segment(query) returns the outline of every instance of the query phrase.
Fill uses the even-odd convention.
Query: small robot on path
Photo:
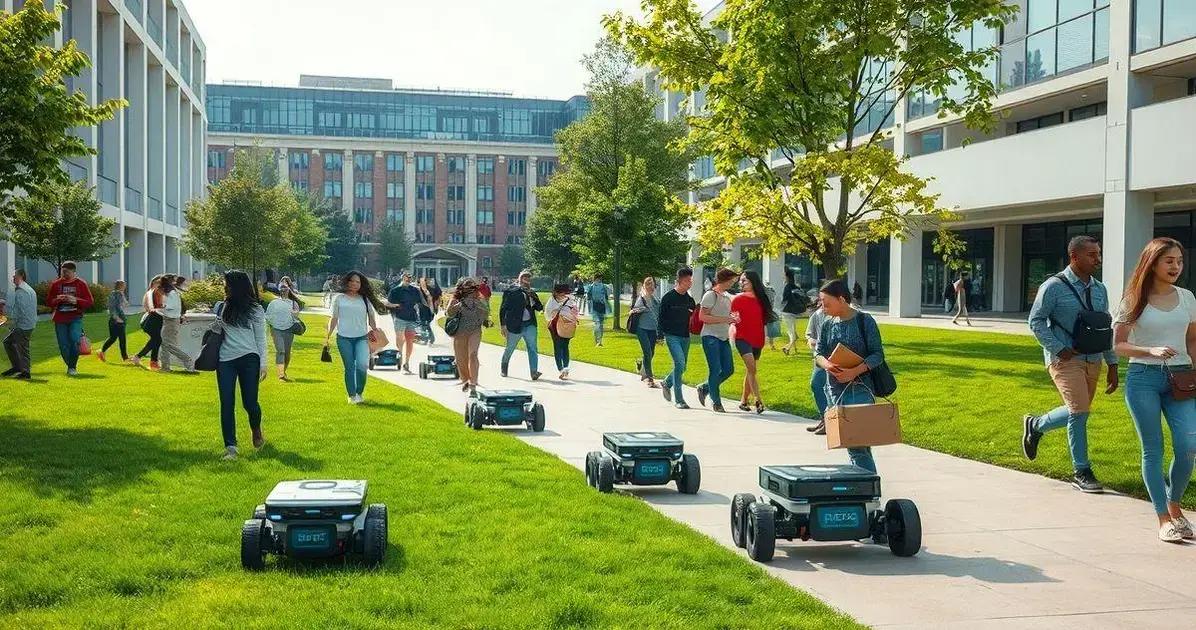
[[[368,369],[373,370],[380,366],[394,367],[397,371],[401,362],[401,352],[395,349],[385,349],[378,352],[369,358]]]
[[[534,432],[543,432],[546,420],[543,405],[534,401],[531,393],[523,390],[489,390],[477,389],[473,397],[467,402],[464,415],[465,425],[480,431],[484,425],[503,426],[512,426],[522,424]]]
[[[731,504],[731,533],[736,545],[747,550],[753,561],[766,562],[773,558],[776,540],[857,541],[869,539],[878,544],[887,544],[893,554],[902,558],[917,554],[921,546],[921,526],[919,513],[914,503],[907,499],[891,499],[880,510],[880,477],[875,473],[853,465],[795,465],[791,466],[763,466],[758,470],[762,496],[746,493],[736,494]]]
[[[241,564],[247,570],[259,571],[265,568],[265,556],[269,553],[301,558],[327,558],[353,553],[362,555],[366,567],[375,568],[383,563],[388,540],[387,507],[383,504],[366,504],[367,481],[362,480],[301,480],[279,482],[267,497],[265,503],[256,507],[253,517],[243,523],[241,543]]]
[[[429,355],[418,365],[420,379],[427,379],[431,376],[450,376],[454,378],[459,378],[459,372],[456,365],[454,356],[450,355]]]
[[[603,450],[588,452],[585,464],[586,479],[589,485],[604,493],[612,492],[614,484],[645,485],[664,485],[676,480],[678,491],[684,494],[695,494],[699,491],[701,476],[699,460],[695,455],[683,452],[684,446],[682,441],[667,433],[659,432],[612,432],[603,434]]]

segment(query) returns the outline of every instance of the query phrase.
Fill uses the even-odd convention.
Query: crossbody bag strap
[[[1085,305],[1083,299],[1064,274],[1060,273],[1051,277],[1058,280],[1066,287],[1067,287],[1076,298],[1082,309]],[[1066,332],[1074,339],[1074,331],[1062,325],[1053,315],[1047,317],[1053,324]],[[1094,310],[1090,308],[1087,310]]]

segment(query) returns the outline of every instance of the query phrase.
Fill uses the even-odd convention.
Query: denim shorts
[[[393,320],[394,328],[396,335],[401,334],[408,336],[415,336],[419,331],[422,325],[417,321],[410,321],[394,317]]]

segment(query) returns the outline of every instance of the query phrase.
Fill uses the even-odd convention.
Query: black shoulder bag
[[[872,377],[874,390],[872,394],[885,398],[893,395],[897,388],[897,383],[893,374],[886,361],[882,361],[877,367],[868,370]],[[859,330],[865,346],[865,358],[871,354],[868,342],[868,337],[863,319],[869,316],[861,312],[856,317]],[[874,325],[878,325],[873,319]]]
[[[626,332],[630,334],[636,334],[638,328],[641,312],[634,312],[629,314],[626,323]],[[647,306],[646,301],[644,301],[642,296],[639,296],[639,300],[644,302],[645,309]],[[635,306],[635,302],[633,299],[632,309],[634,310]]]
[[[1111,349],[1113,345],[1112,317],[1109,313],[1095,310],[1090,295],[1087,304],[1065,275],[1061,273],[1053,276],[1065,285],[1076,298],[1080,305],[1080,311],[1070,331],[1051,316],[1052,322],[1071,335],[1073,342],[1073,350],[1082,355],[1090,355],[1103,353]]]
[[[215,371],[219,363],[221,349],[225,336],[223,324],[221,316],[224,306],[223,302],[218,302],[214,311],[217,319],[202,337],[200,352],[194,363],[194,368],[199,371]]]

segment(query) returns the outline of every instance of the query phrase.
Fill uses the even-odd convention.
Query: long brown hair
[[[1183,245],[1175,239],[1164,237],[1160,237],[1150,241],[1143,250],[1136,267],[1125,291],[1121,318],[1123,323],[1134,324],[1141,315],[1149,301],[1149,294],[1153,287],[1155,278],[1154,268],[1159,260],[1171,249],[1179,249],[1182,255]]]

